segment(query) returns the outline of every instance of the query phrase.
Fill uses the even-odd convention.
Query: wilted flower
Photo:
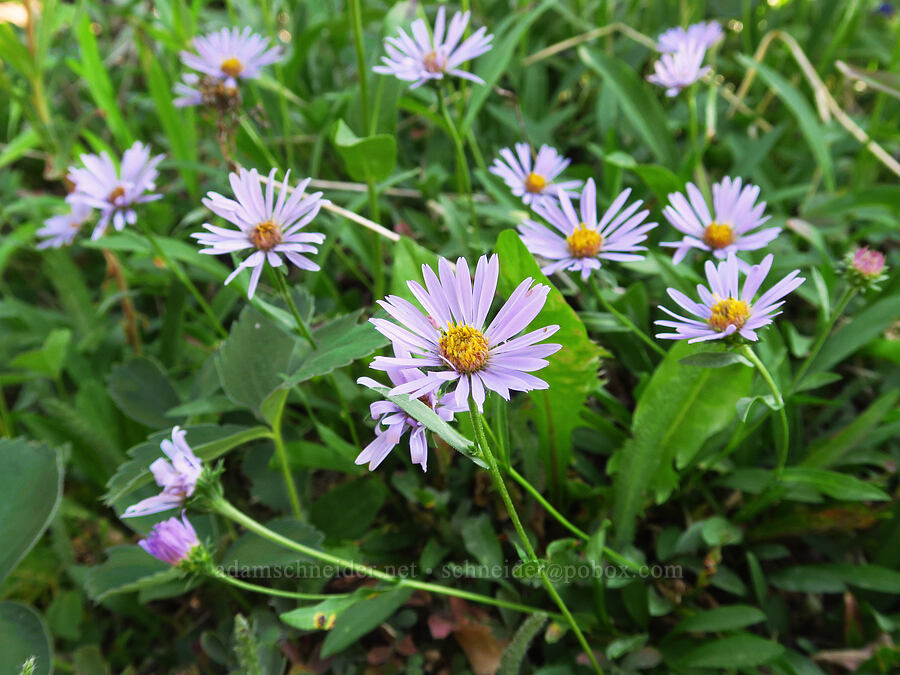
[[[74,191],[68,195],[67,200],[74,207],[81,204],[101,211],[101,217],[92,234],[92,239],[97,239],[104,234],[111,219],[115,230],[120,231],[128,224],[136,223],[136,214],[132,207],[136,204],[153,201],[162,198],[160,193],[147,193],[153,190],[158,173],[156,167],[165,155],[159,155],[151,159],[149,147],[136,141],[123,155],[120,168],[116,165],[105,151],[99,155],[85,154],[79,157],[85,168],[70,167],[67,179],[75,185]]]
[[[695,302],[673,287],[667,290],[668,294],[681,308],[700,319],[685,318],[660,305],[662,310],[678,321],[656,320],[657,325],[673,328],[678,332],[657,334],[656,338],[677,339],[687,339],[692,343],[723,338],[735,333],[751,341],[758,340],[756,330],[771,323],[774,316],[781,314],[777,310],[785,303],[782,299],[802,284],[806,280],[799,276],[800,270],[794,270],[766,292],[754,303],[753,299],[766,277],[772,265],[773,254],[767,255],[759,265],[754,265],[746,274],[742,290],[739,289],[739,264],[733,252],[717,266],[711,261],[707,261],[705,268],[709,288],[698,283],[697,289],[701,302]]]
[[[394,76],[401,80],[414,82],[411,88],[417,87],[430,80],[440,80],[447,74],[463,78],[483,84],[483,80],[473,74],[459,68],[460,65],[490,50],[493,35],[486,35],[486,28],[482,27],[460,44],[461,39],[469,22],[470,12],[457,12],[451,21],[445,37],[445,9],[442,5],[438,10],[433,34],[429,34],[428,25],[424,19],[418,19],[411,24],[412,38],[401,28],[397,37],[386,38],[384,46],[387,53],[382,59],[384,65],[374,66],[374,72]]]
[[[389,296],[379,303],[400,325],[378,318],[370,319],[376,329],[391,340],[398,351],[409,351],[410,357],[375,357],[371,367],[380,370],[392,368],[425,368],[424,372],[393,388],[390,395],[409,394],[412,399],[437,392],[444,383],[457,381],[453,400],[455,409],[464,409],[471,393],[478,409],[482,411],[486,387],[509,401],[509,392],[548,388],[547,382],[529,374],[549,364],[544,358],[560,350],[559,344],[535,344],[555,333],[560,326],[547,326],[518,337],[512,338],[531,323],[543,307],[550,289],[544,285],[535,285],[531,277],[522,281],[488,326],[484,327],[495,294],[499,271],[499,258],[482,256],[477,263],[473,290],[467,260],[457,259],[455,274],[446,258],[438,260],[439,278],[427,264],[422,266],[425,288],[415,281],[408,281],[408,286],[427,314],[423,313],[408,301],[397,296]]]
[[[647,233],[658,225],[654,222],[644,223],[650,210],[638,211],[643,201],[638,200],[623,209],[631,191],[627,189],[621,192],[598,221],[595,181],[589,178],[580,197],[580,218],[566,193],[559,191],[559,203],[546,201],[534,204],[534,210],[558,230],[560,234],[530,219],[525,219],[518,229],[523,242],[534,255],[553,261],[541,269],[547,275],[563,269],[581,273],[582,279],[587,279],[593,270],[601,268],[601,260],[626,261],[642,260],[645,247],[638,245],[647,239]]]
[[[57,248],[71,244],[82,226],[91,215],[93,209],[86,204],[79,202],[70,205],[70,212],[53,216],[44,221],[44,227],[37,230],[36,236],[45,239],[36,245],[38,249],[44,249],[50,247]]]
[[[202,471],[202,463],[186,442],[186,432],[177,426],[172,429],[172,440],[165,439],[160,443],[160,448],[170,461],[160,458],[156,459],[150,466],[150,470],[159,486],[163,488],[162,492],[127,508],[122,517],[136,517],[164,511],[181,506],[193,494]]]
[[[138,545],[151,555],[162,561],[174,566],[181,564],[188,560],[195,549],[201,546],[195,530],[183,513],[181,519],[174,517],[154,525],[147,537],[139,541]]]
[[[247,26],[242,32],[238,28],[224,29],[206,35],[195,37],[192,42],[197,54],[186,51],[180,52],[181,60],[186,66],[224,82],[228,87],[237,87],[237,79],[250,79],[258,77],[262,67],[276,62],[282,57],[282,49],[277,46],[270,48],[268,39],[252,32]]]
[[[405,413],[401,407],[387,400],[382,400],[371,403],[370,412],[372,417],[376,422],[375,432],[377,437],[359,454],[355,461],[357,465],[368,464],[370,471],[376,469],[400,441],[407,430],[411,430],[409,443],[411,460],[414,464],[419,464],[424,472],[427,468],[427,450],[426,428],[414,418]],[[433,393],[427,393],[419,399],[427,405],[443,419],[448,422],[453,419],[454,414],[449,401],[450,395],[444,396],[440,402]],[[391,382],[395,387],[423,377],[423,372],[416,368],[389,367],[385,369]],[[395,358],[409,358],[409,352],[395,344],[394,349]],[[356,382],[366,386],[382,386],[379,382],[363,376]]]
[[[250,248],[255,249],[225,280],[226,285],[245,268],[253,267],[247,296],[252,299],[266,260],[274,268],[282,265],[281,253],[298,268],[317,271],[320,267],[302,253],[317,253],[316,245],[322,244],[325,238],[324,234],[303,232],[303,228],[313,220],[326,200],[321,199],[322,192],[304,195],[310,179],[302,181],[289,197],[288,171],[276,197],[275,168],[269,173],[267,187],[264,195],[258,172],[254,169],[249,171],[242,168],[239,173],[231,173],[228,178],[237,201],[211,191],[202,201],[208,209],[240,228],[236,231],[206,223],[202,226],[208,231],[191,234],[200,244],[210,247],[199,251],[206,254],[221,255]]]
[[[520,197],[526,205],[531,205],[542,198],[557,197],[557,189],[565,191],[577,190],[582,181],[554,182],[557,176],[570,164],[570,160],[563,157],[553,148],[547,145],[542,145],[532,166],[531,148],[525,143],[516,143],[515,148],[516,154],[509,148],[501,149],[500,154],[505,163],[496,157],[490,172],[502,178],[515,196]]]
[[[715,21],[695,23],[686,29],[679,27],[670,28],[658,36],[658,48],[660,52],[668,52],[672,53],[680,51],[688,44],[695,44],[706,50],[723,38],[723,31],[721,25]]]
[[[654,73],[648,76],[647,80],[652,83],[665,88],[666,95],[670,97],[676,96],[682,88],[689,86],[711,71],[711,67],[702,65],[705,54],[705,48],[701,45],[691,42],[687,42],[677,51],[673,53],[664,53],[654,64]]]
[[[710,214],[706,201],[698,188],[692,182],[686,185],[687,197],[680,193],[669,194],[670,205],[666,206],[663,212],[669,222],[686,236],[679,242],[661,242],[661,246],[677,248],[672,261],[677,264],[682,261],[689,249],[694,248],[712,252],[715,257],[722,258],[733,252],[755,250],[765,246],[778,236],[781,231],[779,227],[768,228],[749,234],[753,230],[769,220],[770,216],[763,216],[767,202],[757,202],[760,191],[759,187],[749,184],[742,187],[742,179],[725,177],[721,182],[713,185],[712,190],[714,214]]]

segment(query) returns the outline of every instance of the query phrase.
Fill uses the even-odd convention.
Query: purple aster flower
[[[206,254],[221,255],[245,249],[255,249],[225,280],[226,285],[245,268],[253,267],[247,296],[252,299],[266,260],[274,268],[282,265],[281,253],[298,268],[315,271],[320,267],[303,254],[317,252],[316,246],[324,242],[325,236],[320,233],[310,233],[302,231],[317,215],[322,205],[326,203],[321,192],[304,195],[310,179],[302,181],[288,198],[290,190],[288,183],[290,171],[286,172],[276,198],[275,168],[269,173],[267,187],[264,194],[259,175],[255,169],[248,171],[242,168],[239,173],[231,173],[229,177],[236,201],[211,191],[202,201],[207,208],[239,228],[235,230],[204,224],[206,231],[191,234],[200,244],[210,247],[199,251]]]
[[[150,466],[150,470],[159,486],[163,488],[161,493],[128,507],[122,517],[136,517],[164,511],[181,506],[194,492],[202,470],[201,460],[195,455],[186,441],[186,432],[175,426],[172,431],[172,440],[164,439],[159,446],[170,461],[160,458],[156,459]]]
[[[681,89],[690,85],[697,81],[712,69],[708,66],[701,66],[706,52],[702,45],[687,41],[679,51],[672,53],[664,53],[654,64],[654,73],[648,76],[647,80],[652,83],[665,88],[666,96],[675,97]]]
[[[672,261],[676,264],[680,263],[691,248],[711,251],[716,258],[724,258],[732,252],[755,250],[765,246],[778,236],[781,231],[779,227],[766,228],[751,234],[753,230],[769,220],[769,216],[763,216],[767,202],[757,202],[760,191],[759,187],[749,184],[742,186],[742,179],[725,177],[721,182],[712,185],[713,213],[712,215],[702,194],[694,184],[688,183],[686,187],[687,197],[680,193],[669,194],[670,205],[666,206],[663,212],[669,222],[677,229],[686,235],[680,242],[662,242],[661,246],[676,248]]]
[[[203,102],[203,95],[201,89],[200,77],[194,73],[187,73],[182,76],[182,81],[175,84],[173,91],[177,95],[173,102],[176,107],[187,107],[201,105]]]
[[[505,148],[500,151],[501,158],[495,158],[493,166],[488,170],[504,180],[514,195],[521,198],[526,205],[532,205],[537,200],[556,197],[557,189],[565,191],[576,190],[580,187],[581,181],[554,182],[557,176],[570,164],[570,160],[563,157],[553,148],[547,145],[542,145],[532,165],[531,147],[525,143],[516,143],[515,148],[516,154],[509,148]]]
[[[742,290],[739,289],[739,264],[733,252],[717,266],[711,261],[707,261],[705,267],[709,288],[698,283],[697,289],[701,302],[695,302],[673,287],[667,290],[670,297],[685,311],[699,318],[699,320],[683,317],[660,305],[661,310],[678,320],[674,321],[664,320],[655,321],[657,325],[676,329],[676,333],[657,334],[656,338],[675,339],[687,339],[692,343],[723,338],[735,333],[751,341],[757,341],[757,330],[771,323],[774,317],[782,312],[776,311],[785,303],[782,299],[802,284],[806,280],[798,276],[801,270],[794,270],[753,302],[754,297],[765,279],[772,265],[773,254],[767,255],[760,264],[752,266],[746,274]]]
[[[593,270],[601,268],[601,259],[617,261],[630,261],[641,260],[646,247],[638,245],[647,239],[647,233],[658,225],[654,222],[644,223],[650,210],[638,211],[643,201],[638,200],[625,207],[631,189],[623,190],[599,219],[596,203],[596,187],[593,179],[588,179],[580,198],[580,218],[565,191],[559,190],[559,202],[544,201],[534,204],[534,210],[555,228],[558,233],[530,219],[525,219],[518,229],[523,242],[534,255],[553,261],[541,269],[547,275],[561,270],[578,271],[585,281]]]
[[[424,19],[417,19],[411,26],[412,38],[401,28],[397,37],[387,37],[384,44],[387,56],[382,57],[383,65],[374,66],[374,72],[394,76],[401,80],[415,82],[410,88],[415,88],[431,80],[442,80],[446,73],[482,84],[484,80],[458,67],[465,62],[475,58],[490,50],[493,35],[486,35],[486,28],[482,27],[460,44],[461,39],[469,22],[470,12],[456,12],[445,35],[445,9],[442,5],[438,10],[433,34],[429,34],[428,25]]]
[[[70,167],[67,178],[75,185],[74,191],[68,195],[67,200],[72,206],[83,205],[100,210],[101,217],[92,234],[92,239],[97,239],[104,234],[111,220],[115,230],[120,231],[128,224],[133,224],[137,221],[133,205],[161,199],[162,194],[150,193],[155,187],[155,181],[158,175],[156,167],[165,155],[150,158],[150,148],[137,141],[122,157],[121,166],[117,168],[113,161],[105,151],[99,155],[86,154],[79,157],[85,168]]]
[[[175,566],[187,560],[193,550],[201,545],[196,532],[183,513],[181,519],[174,517],[154,525],[147,537],[139,541],[138,545],[151,555],[162,561]]]
[[[392,388],[390,395],[408,393],[411,399],[434,393],[445,383],[457,382],[453,400],[454,410],[466,409],[470,394],[481,411],[487,389],[494,391],[509,401],[510,391],[525,391],[548,388],[548,383],[530,374],[549,364],[544,358],[560,350],[559,344],[536,344],[556,333],[560,326],[547,326],[514,338],[534,320],[544,305],[550,288],[528,278],[522,281],[485,329],[486,320],[494,298],[499,272],[498,256],[489,258],[482,256],[477,263],[473,288],[467,261],[459,257],[454,273],[448,260],[441,258],[438,265],[439,277],[427,264],[422,267],[425,289],[416,281],[408,281],[408,286],[427,314],[423,313],[408,301],[397,296],[389,296],[379,303],[400,325],[378,318],[370,319],[376,329],[391,340],[398,351],[409,351],[410,357],[375,357],[371,367],[380,370],[392,368],[424,368],[426,372]]]
[[[207,35],[195,37],[192,42],[197,54],[186,51],[180,52],[181,60],[186,66],[224,82],[228,87],[237,87],[237,79],[250,79],[258,77],[262,67],[276,62],[282,57],[282,49],[277,46],[270,48],[268,39],[254,33],[248,27],[241,31],[237,28],[229,29],[225,28]]]
[[[38,249],[57,248],[71,244],[83,225],[92,213],[92,207],[80,202],[70,205],[70,212],[53,216],[44,221],[44,227],[37,230],[36,235],[44,240],[36,245]]]
[[[689,42],[707,49],[723,38],[723,31],[721,25],[715,21],[695,23],[686,29],[679,27],[671,28],[658,36],[658,51],[673,53],[682,50]]]
[[[424,472],[427,468],[427,451],[426,428],[414,418],[405,413],[402,408],[388,400],[382,400],[371,403],[370,412],[376,423],[375,431],[376,437],[359,455],[355,460],[358,465],[369,463],[369,471],[375,470],[400,441],[407,430],[411,430],[409,443],[411,459],[414,464],[419,464]],[[419,399],[446,421],[450,421],[454,418],[451,396],[446,394],[439,402],[433,392],[424,395]],[[424,377],[424,373],[417,368],[387,367],[385,369],[392,384],[396,387]],[[405,359],[410,358],[410,353],[395,344],[394,349],[395,357]],[[358,384],[369,386],[383,386],[379,382],[367,377],[358,378]]]

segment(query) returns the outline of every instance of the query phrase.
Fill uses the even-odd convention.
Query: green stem
[[[360,0],[349,0],[348,7],[353,33],[355,54],[360,91],[360,104],[364,135],[371,133],[371,118],[369,104],[368,86],[363,34],[362,14]],[[384,296],[384,284],[383,244],[381,236],[374,232],[374,261],[373,268],[374,286],[373,293],[376,298]],[[366,180],[370,217],[375,222],[379,222],[378,198],[375,182],[368,176]]]
[[[6,403],[4,394],[2,388],[0,388],[0,437],[4,437],[12,438],[14,435],[14,430],[13,421],[10,412]]]
[[[275,415],[272,421],[272,437],[281,470],[283,475],[286,488],[294,517],[299,521],[302,517],[302,511],[298,494],[292,471],[289,464],[282,434],[282,422],[284,409],[287,399],[286,395],[281,402]]]
[[[590,536],[567,519],[523,476],[516,471],[512,466],[506,465],[504,467],[513,479],[531,495],[552,516],[562,525],[584,541],[590,541]],[[609,548],[604,546],[602,550],[606,557],[620,565],[639,572],[642,566]],[[484,424],[482,428],[494,443],[499,446],[496,436],[488,424]]]
[[[634,333],[640,339],[662,357],[665,357],[667,352],[661,347],[651,338],[639,328],[623,313],[619,311],[610,303],[606,300],[592,275],[590,278],[590,284],[597,298],[606,311],[614,315],[620,323]]]
[[[777,460],[776,473],[780,474],[786,463],[789,445],[789,427],[783,399],[780,390],[768,370],[752,349],[746,344],[742,344],[739,352],[752,362],[770,389],[777,405],[781,424],[781,435],[776,432]]]
[[[467,600],[530,614],[535,613],[548,614],[544,610],[534,607],[506,601],[479,594],[446,587],[435,584],[395,576],[365,565],[312,548],[290,539],[268,528],[235,507],[222,497],[213,498],[211,506],[213,510],[221,515],[234,521],[260,536],[286,548],[323,562],[345,568],[357,573],[400,586],[456,597]]]
[[[820,333],[810,350],[808,355],[798,370],[793,379],[791,388],[792,392],[800,383],[812,364],[827,339],[830,335],[834,325],[856,292],[856,288],[851,286],[846,289],[827,322],[826,326]]]
[[[278,270],[272,267],[272,273],[275,278],[281,294],[285,300],[294,319],[300,334],[304,338],[310,343],[313,349],[317,349],[318,346],[312,334],[299,312],[292,298],[285,276]]]
[[[696,84],[692,84],[688,89],[687,102],[689,113],[689,137],[692,149],[695,154],[695,162],[700,162],[699,129],[699,122],[696,98]]]
[[[542,581],[548,593],[557,605],[574,633],[597,673],[602,675],[603,671],[596,659],[594,654],[580,628],[563,600],[559,595],[549,578],[543,566],[539,560],[523,526],[509,494],[497,463],[487,441],[483,427],[483,419],[476,407],[474,400],[469,398],[469,411],[473,427],[475,431],[476,441],[487,464],[495,487],[500,494],[518,536],[526,553],[525,561],[535,563],[538,567]]]
[[[273,596],[289,598],[301,600],[325,600],[334,598],[347,597],[348,594],[314,594],[290,591],[271,588],[247,582],[229,575],[217,569],[215,569],[209,573],[211,577],[230,585],[241,589]]]
[[[168,255],[161,246],[153,233],[149,228],[144,219],[137,219],[145,236],[157,254],[172,271],[179,280],[188,290],[195,299],[210,322],[222,338],[227,338],[228,334],[217,316],[194,284],[181,268],[179,264]]]
[[[476,255],[479,251],[480,235],[474,205],[470,171],[466,160],[465,149],[457,127],[450,114],[446,101],[446,91],[441,87],[437,92],[440,111],[455,149],[457,171],[462,183],[460,187],[466,195],[473,236],[470,248]]]

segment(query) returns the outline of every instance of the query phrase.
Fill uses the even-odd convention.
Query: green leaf
[[[895,321],[900,312],[900,294],[894,294],[871,304],[845,324],[830,337],[810,367],[809,373],[828,370],[884,333]]]
[[[326,658],[340,652],[377,627],[397,611],[409,598],[412,594],[412,589],[404,588],[396,588],[386,592],[374,594],[373,597],[355,603],[338,617],[337,622],[324,641],[321,652],[321,657]]]
[[[378,134],[361,138],[356,136],[342,119],[336,122],[332,139],[336,149],[343,159],[347,172],[353,180],[362,182],[386,180],[390,176],[396,166],[397,148],[395,137],[389,134]]]
[[[85,583],[85,590],[90,598],[97,602],[115,594],[133,592],[170,582],[181,577],[181,572],[164,562],[152,556],[138,546],[119,546],[107,550],[107,561],[89,570]]]
[[[59,376],[65,363],[66,355],[72,334],[69,329],[54,329],[46,338],[41,348],[17,355],[9,364],[11,367],[29,370],[55,378]]]
[[[335,539],[353,539],[363,535],[374,520],[387,497],[387,490],[381,481],[371,475],[354,480],[345,482],[335,487],[314,502],[310,510],[310,519],[327,537]]]
[[[848,584],[862,589],[891,594],[895,596],[900,595],[900,572],[874,564],[834,564],[827,567]]]
[[[504,651],[497,671],[498,675],[518,675],[531,642],[543,627],[547,620],[547,616],[542,614],[532,614],[523,620],[512,639]]]
[[[19,673],[22,666],[27,660],[34,658],[35,667],[32,671],[33,675],[50,675],[53,671],[53,647],[50,634],[42,618],[35,610],[21,603],[6,601],[0,603],[0,672],[12,675]]]
[[[0,456],[3,462],[3,468],[0,472],[0,494],[4,495],[0,503],[0,582],[2,582],[29,550],[33,547],[48,525],[59,503],[62,492],[63,469],[62,460],[58,453],[44,444],[27,443],[24,438],[14,439],[0,439]]]
[[[299,365],[285,381],[284,386],[292,387],[311,378],[327,374],[338,368],[344,367],[357,360],[365,357],[387,344],[388,340],[366,321],[359,324],[362,309],[333,319],[313,330],[313,336],[319,346],[316,350],[309,352]]]
[[[442,419],[428,406],[416,399],[410,400],[409,395],[405,394],[392,396],[388,395],[391,387],[379,385],[366,378],[362,378],[359,383],[376,392],[397,405],[452,447],[483,468],[487,468],[486,464],[478,457],[473,449],[474,442],[463,436]]]
[[[890,496],[881,489],[850,475],[816,468],[792,467],[784,469],[781,478],[784,483],[809,486],[821,493],[836,499],[848,501],[890,501]]]
[[[756,68],[762,80],[769,86],[770,90],[782,100],[794,116],[822,172],[825,183],[829,191],[834,191],[835,187],[834,167],[830,152],[825,140],[826,134],[809,102],[791,83],[775,70],[764,64],[756,61],[744,54],[737,53],[736,57],[746,69]]]
[[[167,417],[167,412],[179,404],[180,400],[168,376],[160,365],[154,360],[144,357],[138,357],[114,367],[108,381],[110,395],[120,409],[132,419],[152,428],[164,428],[172,426],[172,420]]]
[[[739,354],[728,351],[708,351],[694,354],[681,359],[679,362],[683,365],[712,368],[721,368],[736,364],[741,364],[747,366],[752,367],[751,362]]]
[[[483,513],[475,517],[466,519],[462,526],[461,532],[466,549],[473,555],[480,564],[489,567],[501,567],[504,561],[502,549],[496,533],[487,514]]]
[[[421,279],[422,273],[422,265],[427,265],[437,270],[438,256],[434,253],[416,243],[407,237],[403,237],[393,248],[393,260],[391,293],[404,298],[411,302],[416,303],[415,298],[409,289],[407,281]]]
[[[231,400],[260,414],[261,405],[284,381],[283,374],[292,371],[299,359],[298,354],[307,347],[298,338],[287,334],[255,309],[248,306],[241,313],[237,322],[232,325],[229,337],[222,343],[215,357],[215,364],[225,393]]]
[[[550,291],[543,309],[525,332],[554,324],[560,327],[549,341],[563,345],[562,349],[548,358],[549,365],[534,374],[548,383],[550,389],[532,392],[530,396],[533,414],[537,427],[542,456],[551,489],[558,490],[571,459],[573,429],[583,425],[580,413],[587,398],[595,389],[600,359],[610,354],[589,339],[585,326],[566,300],[541,271],[537,263],[514,230],[506,230],[499,235],[495,249],[499,255],[500,273],[498,288],[501,296],[508,297],[523,280],[529,277],[540,283],[550,286]]]
[[[172,155],[178,160],[178,169],[190,193],[196,197],[198,193],[196,171],[191,167],[197,163],[197,149],[196,134],[193,111],[188,108],[177,109],[173,103],[172,86],[157,57],[139,39],[138,43],[140,59],[150,94],[153,100],[160,123],[169,141]]]
[[[578,50],[578,56],[585,65],[602,77],[605,85],[613,94],[621,107],[626,119],[644,140],[653,154],[662,165],[673,166],[677,164],[677,156],[675,146],[667,126],[666,115],[657,99],[646,84],[640,80],[634,69],[619,59],[582,46]]]
[[[338,597],[325,600],[315,605],[299,608],[280,615],[281,620],[291,626],[300,630],[331,630],[334,626],[338,617],[346,610],[358,602],[365,596],[372,592],[368,589],[359,589],[348,597]]]
[[[171,436],[170,430],[153,434],[149,440],[128,450],[128,454],[132,459],[122,464],[107,484],[107,492],[102,499],[108,505],[114,505],[136,490],[151,482],[153,478],[148,466],[156,459],[162,456],[159,442]],[[186,440],[196,455],[205,462],[210,462],[236,447],[263,438],[271,438],[271,432],[265,426],[245,427],[233,425],[199,425],[186,428]]]
[[[771,585],[784,591],[818,593],[843,593],[846,589],[841,575],[826,565],[801,565],[783,569],[768,576],[768,580]]]
[[[742,634],[712,641],[708,641],[691,648],[681,645],[679,651],[685,650],[668,660],[681,668],[719,668],[724,669],[751,668],[772,662],[778,658],[785,652],[785,648],[776,642],[749,634]]]
[[[102,60],[96,39],[91,29],[91,21],[87,12],[83,12],[75,27],[75,33],[81,52],[80,68],[82,79],[86,84],[97,106],[103,111],[106,123],[122,150],[126,149],[132,145],[134,141],[120,110],[108,72]]]
[[[632,420],[632,437],[612,458],[608,467],[613,476],[614,523],[618,542],[629,542],[633,537],[636,517],[641,511],[645,495],[657,494],[657,502],[677,485],[678,477],[673,467],[682,468],[690,462],[708,438],[722,429],[734,419],[736,402],[749,391],[753,370],[737,364],[721,368],[696,368],[682,365],[679,360],[708,348],[690,345],[683,341],[673,346],[658,367],[639,398]]]
[[[701,530],[702,538],[708,546],[715,547],[720,547],[728,545],[741,543],[743,539],[743,533],[741,529],[733,524],[723,517],[719,516],[715,516],[704,521]]]
[[[519,44],[527,30],[538,17],[555,4],[555,0],[545,0],[538,7],[521,16],[511,16],[500,26],[509,26],[509,30],[498,28],[496,32],[500,37],[495,38],[489,58],[483,57],[478,60],[475,72],[484,82],[484,84],[477,83],[469,85],[472,91],[465,115],[460,126],[461,135],[465,137],[471,129],[481,109],[502,75],[506,72]]]
[[[675,627],[674,631],[682,633],[691,632],[722,632],[741,628],[761,622],[766,621],[766,614],[756,607],[744,605],[729,605],[706,611],[702,611],[683,620]]]

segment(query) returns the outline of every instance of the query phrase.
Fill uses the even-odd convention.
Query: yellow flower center
[[[439,343],[442,355],[458,372],[469,373],[479,370],[487,360],[488,354],[488,343],[486,338],[480,330],[466,324],[459,325],[448,322],[447,329],[442,331]]]
[[[110,204],[116,204],[116,200],[121,197],[125,195],[125,189],[121,186],[116,186],[110,193],[107,199]]]
[[[543,191],[547,184],[547,180],[542,175],[532,172],[531,172],[526,176],[524,185],[526,190],[531,193],[539,193]]]
[[[271,249],[282,241],[282,234],[279,226],[271,221],[264,221],[256,226],[249,236],[250,241],[259,250],[267,251]]]
[[[579,258],[592,257],[596,255],[602,247],[603,243],[603,237],[595,230],[587,227],[585,223],[581,223],[579,227],[574,230],[572,234],[567,237],[568,246],[573,257]]]
[[[222,62],[220,67],[223,73],[230,77],[238,77],[243,70],[243,65],[240,60],[235,57],[230,57]]]
[[[712,222],[705,230],[703,237],[703,241],[709,246],[714,249],[721,249],[730,245],[734,242],[735,238],[733,229],[729,225]]]
[[[709,326],[720,332],[724,331],[730,324],[740,329],[749,317],[750,309],[748,305],[745,301],[732,298],[728,298],[723,300],[719,300],[711,309],[711,316],[707,321]]]
[[[424,56],[424,64],[425,70],[431,73],[437,73],[443,70],[442,66],[435,51],[433,51]]]

